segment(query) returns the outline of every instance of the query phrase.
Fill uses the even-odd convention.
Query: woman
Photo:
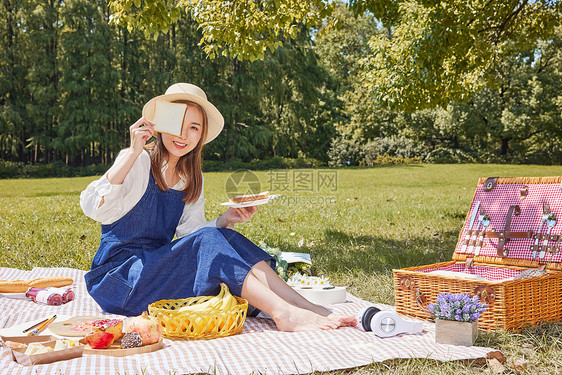
[[[205,92],[195,85],[181,83],[170,86],[165,95],[154,98],[145,105],[142,117],[130,127],[130,148],[121,151],[114,164],[100,180],[92,182],[81,195],[81,206],[86,215],[102,223],[101,244],[93,260],[91,271],[85,275],[88,291],[104,311],[125,315],[139,315],[150,303],[163,299],[174,299],[217,294],[223,281],[227,284],[232,293],[248,300],[250,305],[269,314],[275,322],[279,330],[290,331],[337,328],[356,325],[355,317],[333,314],[324,307],[310,303],[280,279],[270,266],[272,258],[242,235],[228,228],[233,224],[247,222],[256,212],[258,207],[230,208],[217,219],[207,222],[204,215],[203,178],[201,171],[201,152],[203,145],[216,137],[222,129],[224,122],[222,115],[207,99]],[[187,104],[181,137],[154,132],[153,114],[156,100]],[[156,140],[150,144],[145,143],[154,136]]]

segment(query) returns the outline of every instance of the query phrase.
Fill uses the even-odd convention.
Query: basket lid
[[[472,203],[459,237],[453,258],[455,260],[465,260],[472,257],[477,262],[520,266],[525,267],[537,267],[543,264],[550,269],[562,270],[562,177],[515,177],[499,178],[483,178],[479,179]],[[478,235],[484,229],[480,219],[484,215],[488,215],[489,223],[483,238]],[[479,250],[477,245],[482,239],[482,246]],[[549,240],[544,239],[550,230]],[[550,220],[544,220],[551,213]],[[506,228],[506,222],[510,222],[509,228]],[[539,250],[546,250],[543,254]],[[547,222],[552,226],[550,229]]]

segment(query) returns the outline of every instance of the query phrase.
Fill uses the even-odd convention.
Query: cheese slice
[[[159,100],[155,100],[155,109],[153,121],[155,124],[155,131],[162,133],[165,133],[176,136],[181,136],[183,123],[186,112],[188,108],[187,104],[183,103],[172,103]]]

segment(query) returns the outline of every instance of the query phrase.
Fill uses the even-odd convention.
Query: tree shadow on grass
[[[330,272],[347,272],[353,270],[360,270],[365,272],[384,273],[394,269],[424,265],[451,260],[458,240],[458,232],[453,231],[443,232],[434,237],[410,237],[406,239],[395,240],[373,236],[349,234],[339,230],[327,229],[324,233],[323,243],[319,245],[296,247],[298,246],[289,246],[283,251],[310,252],[313,264],[318,270]]]

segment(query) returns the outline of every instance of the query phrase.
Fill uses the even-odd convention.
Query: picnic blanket
[[[115,374],[208,373],[220,375],[227,374],[295,374],[351,368],[397,358],[425,358],[443,361],[483,358],[496,350],[482,347],[464,347],[436,344],[434,340],[434,323],[424,322],[423,334],[403,335],[382,339],[372,333],[349,327],[334,330],[303,332],[279,332],[270,318],[247,318],[242,332],[234,336],[209,340],[186,341],[164,339],[165,347],[155,352],[118,358],[98,355],[86,355],[75,359],[30,367],[23,366],[13,361],[9,350],[0,350],[0,374]],[[109,318],[124,318],[117,315],[105,314],[87,293],[83,277],[85,271],[67,268],[35,268],[29,271],[0,267],[0,278],[5,280],[28,279],[51,276],[65,276],[74,278],[75,301],[59,306],[49,306],[37,304],[27,300],[0,298],[0,334],[15,325],[38,321],[54,314],[73,316],[103,316]],[[381,309],[392,310],[392,306],[371,303],[348,294],[346,303],[327,306],[338,313],[355,314],[366,307],[374,305]]]

